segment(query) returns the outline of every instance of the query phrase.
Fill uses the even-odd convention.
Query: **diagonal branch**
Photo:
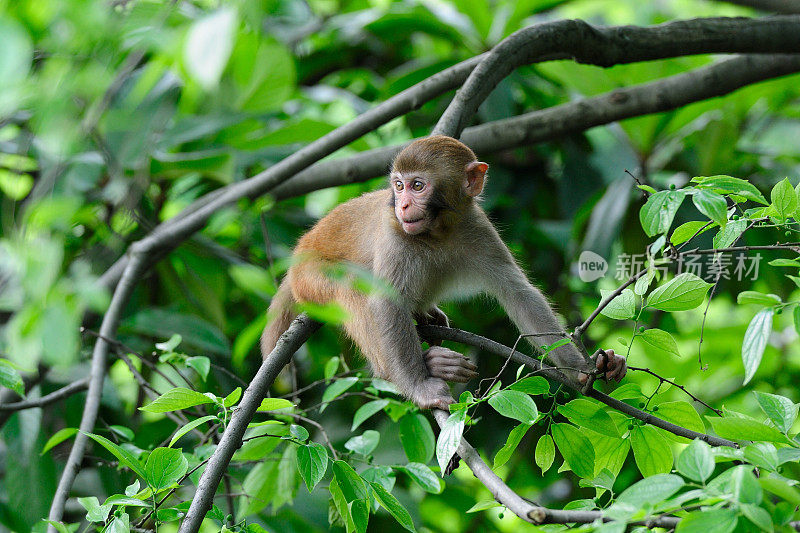
[[[800,48],[800,32],[796,32],[800,17],[776,17],[762,20],[736,19],[703,19],[676,22],[650,28],[618,27],[600,29],[579,21],[562,21],[540,25],[515,33],[486,55],[463,62],[426,80],[307,146],[251,179],[228,186],[199,208],[190,206],[186,214],[159,226],[150,235],[130,246],[131,259],[122,272],[122,278],[113,295],[111,305],[102,322],[100,333],[107,338],[114,338],[123,308],[131,294],[137,277],[150,266],[154,257],[177,245],[202,227],[215,212],[241,198],[265,193],[318,160],[389,120],[408,111],[430,99],[442,92],[442,87],[456,86],[465,74],[479,64],[437,125],[436,131],[458,136],[475,109],[501,79],[517,66],[538,59],[573,56],[582,61],[604,65],[689,54],[719,52],[793,52]],[[80,427],[86,434],[93,429],[99,407],[109,345],[99,338],[93,353],[89,388]],[[49,519],[53,522],[60,521],[69,492],[79,468],[87,441],[84,433],[78,433],[50,509]],[[56,532],[51,523],[47,532]]]
[[[623,119],[676,109],[692,103],[728,94],[748,85],[800,71],[800,55],[744,55],[724,60],[683,73],[648,83],[615,90],[605,94],[568,103],[464,129],[461,139],[477,153],[488,153],[551,140]],[[271,193],[278,201],[323,188],[364,181],[384,173],[391,160],[405,145],[398,145],[370,150],[348,157],[318,162],[277,187]]]
[[[758,19],[736,18],[711,18],[675,21],[646,28],[634,26],[597,27],[580,20],[563,20],[538,24],[519,30],[494,47],[473,71],[441,117],[432,133],[458,137],[471,120],[480,105],[497,85],[517,67],[545,58],[560,57],[607,67],[612,65],[706,53],[796,53],[800,48],[800,32],[796,32],[800,16],[787,15]],[[789,36],[779,36],[784,32],[794,32]]]
[[[543,364],[538,360],[530,357],[497,342],[473,333],[461,330],[439,326],[418,326],[418,330],[423,337],[427,338],[452,341],[470,345],[504,358],[508,358],[510,353],[511,360],[524,365],[540,374],[559,382],[576,392],[581,392],[572,388],[568,379],[556,369]],[[736,443],[726,439],[693,431],[661,419],[645,411],[640,410],[595,389],[589,389],[587,395],[627,415],[680,436],[690,439],[700,439],[713,446],[739,447]]]

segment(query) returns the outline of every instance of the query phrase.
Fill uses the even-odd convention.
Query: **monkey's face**
[[[390,177],[390,184],[394,196],[393,200],[395,215],[404,232],[410,235],[418,235],[429,229],[433,218],[430,214],[428,207],[434,187],[432,181],[422,173],[406,173],[393,172]]]

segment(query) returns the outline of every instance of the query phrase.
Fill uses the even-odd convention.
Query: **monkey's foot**
[[[416,405],[423,409],[432,409],[436,408],[448,411],[450,404],[455,403],[447,383],[441,379],[435,378],[428,378],[417,386],[412,395],[412,399]]]
[[[478,376],[477,367],[467,358],[463,355],[450,349],[439,346],[433,346],[424,352],[425,359],[429,372],[432,377],[441,379],[447,381],[464,383]]]

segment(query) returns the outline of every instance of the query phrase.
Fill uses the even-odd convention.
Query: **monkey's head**
[[[389,178],[392,194],[391,201],[398,224],[407,235],[442,232],[456,224],[464,211],[482,191],[488,165],[478,160],[470,148],[454,138],[438,135],[417,140],[401,151],[394,160]]]

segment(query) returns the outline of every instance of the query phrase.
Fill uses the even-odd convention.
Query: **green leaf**
[[[399,422],[399,434],[401,443],[406,456],[410,462],[428,463],[433,456],[436,449],[436,439],[428,419],[423,415],[419,413],[408,413],[401,418]]]
[[[490,500],[483,500],[476,503],[471,508],[466,511],[466,513],[471,513],[478,512],[498,507],[502,507],[502,504],[492,499]]]
[[[366,499],[359,499],[348,503],[348,507],[354,528],[357,533],[365,533],[366,531],[369,519],[369,501]]]
[[[734,440],[743,440],[777,442],[787,442],[787,437],[775,428],[766,425],[757,421],[743,418],[726,418],[708,417],[714,431],[721,437]]]
[[[354,415],[351,430],[352,432],[356,429],[366,420],[378,412],[384,409],[390,402],[386,399],[380,399],[371,401],[361,406]]]
[[[289,429],[290,435],[296,439],[300,441],[305,442],[309,437],[309,433],[307,429],[300,425],[292,424]]]
[[[794,268],[796,267],[800,267],[800,261],[793,259],[778,258],[778,259],[771,260],[768,264],[771,266],[782,267],[790,267]]]
[[[727,248],[733,245],[747,228],[749,222],[745,219],[732,220],[715,235],[712,242],[714,249],[720,249]]]
[[[24,397],[25,393],[24,383],[22,377],[11,362],[5,359],[0,358],[0,386],[5,387],[10,389],[19,395]]]
[[[655,269],[649,269],[646,274],[642,276],[635,282],[634,289],[634,293],[642,297],[647,291],[651,283],[655,277],[656,272]]]
[[[230,408],[234,406],[240,399],[242,395],[242,387],[237,387],[226,396],[223,401],[224,408]]]
[[[669,229],[676,213],[685,197],[685,192],[677,190],[671,191],[660,191],[650,195],[646,203],[640,210],[639,216],[642,227],[647,235],[651,237],[661,233],[666,233]]]
[[[537,443],[535,450],[535,461],[542,471],[543,475],[551,467],[555,457],[555,447],[553,439],[549,434],[542,435]]]
[[[217,84],[228,62],[233,46],[236,28],[238,24],[235,10],[228,8],[223,8],[201,18],[194,23],[189,30],[183,50],[183,62],[188,73],[203,87],[207,90],[213,89]]]
[[[442,492],[442,483],[433,471],[427,466],[421,463],[412,462],[403,467],[403,469],[424,491],[431,493],[438,494]]]
[[[178,334],[173,334],[167,341],[155,344],[155,347],[159,350],[166,352],[173,352],[178,346],[182,340],[182,336]]]
[[[351,437],[345,444],[345,448],[353,452],[368,456],[377,446],[380,440],[380,433],[373,430],[367,430],[362,435]]]
[[[690,221],[678,226],[673,232],[670,238],[672,244],[677,245],[681,244],[689,240],[696,235],[701,234],[714,226],[706,221]],[[707,228],[703,229],[705,225]]]
[[[698,439],[696,439],[680,453],[676,461],[676,468],[680,473],[693,480],[700,482],[704,482],[710,477],[714,470],[715,464],[710,446],[706,443]]]
[[[769,338],[772,328],[773,316],[774,310],[769,308],[762,310],[754,316],[747,328],[742,345],[742,360],[744,365],[745,373],[743,385],[748,383],[753,377],[759,366]]]
[[[744,448],[744,457],[746,461],[760,468],[776,471],[780,463],[777,451],[775,445],[771,443],[761,442],[756,442]],[[793,448],[785,448],[788,450],[797,450]]]
[[[145,470],[146,474],[145,479],[154,491],[158,491],[168,488],[181,479],[188,469],[188,462],[180,450],[170,448],[160,447],[153,450],[148,457],[145,466]]]
[[[773,306],[782,302],[781,298],[774,294],[766,294],[755,291],[742,291],[737,296],[737,303],[742,304],[755,304],[765,306]]]
[[[572,471],[580,477],[589,479],[594,477],[594,465],[595,461],[594,450],[589,441],[581,432],[579,429],[569,424],[552,424],[551,429],[553,440]]]
[[[721,195],[710,190],[698,189],[692,197],[694,205],[698,208],[698,210],[714,222],[721,226],[725,226],[727,222],[727,204],[725,198]]]
[[[102,436],[90,433],[83,433],[102,446],[118,459],[121,465],[126,466],[141,478],[146,479],[147,477],[145,470],[134,456],[128,451]]]
[[[78,428],[63,428],[58,431],[48,439],[40,453],[42,455],[57,445],[66,440],[74,436],[78,432]]]
[[[439,466],[443,475],[450,460],[457,450],[460,444],[463,433],[466,417],[466,409],[460,409],[451,414],[443,425],[438,438],[436,446],[436,455]]]
[[[712,509],[692,512],[685,516],[679,523],[675,530],[676,533],[729,533],[735,530],[738,521],[738,517],[736,511],[729,509]]]
[[[340,365],[340,357],[336,356],[329,359],[326,363],[324,369],[324,378],[327,380],[331,379],[336,373]]]
[[[680,357],[677,343],[673,337],[668,332],[655,328],[651,328],[638,335],[639,339],[646,344],[658,350],[661,350],[675,356]]]
[[[307,487],[310,493],[324,476],[327,469],[328,461],[328,455],[326,450],[321,444],[314,442],[298,447],[296,458],[297,467],[300,474]]]
[[[391,493],[395,485],[396,481],[395,473],[391,466],[383,465],[378,465],[367,468],[360,473],[362,479],[368,482],[373,482],[378,483]]]
[[[733,493],[733,497],[741,503],[746,503],[758,505],[763,500],[763,491],[752,471],[752,467],[743,465],[734,468],[731,477]]]
[[[739,507],[745,517],[758,527],[763,531],[772,532],[774,529],[772,519],[769,513],[764,509],[752,504],[743,504]]]
[[[205,423],[211,421],[215,421],[219,418],[215,415],[209,415],[194,420],[186,424],[177,430],[170,441],[168,447],[172,447],[180,438],[197,427]]]
[[[0,191],[12,200],[19,201],[26,197],[30,192],[33,186],[34,181],[31,175],[26,173],[17,173],[4,168],[0,168]]]
[[[693,431],[700,433],[704,433],[706,429],[704,424],[700,416],[691,404],[684,401],[675,401],[673,402],[665,402],[658,405],[657,416],[667,421]],[[676,437],[676,440],[680,440],[684,442],[683,437]]]
[[[780,219],[784,220],[788,217],[793,215],[797,208],[798,204],[798,200],[794,188],[786,177],[785,178],[774,186],[771,192],[771,207],[775,209]]]
[[[298,311],[308,314],[313,319],[324,323],[333,324],[344,324],[349,318],[349,313],[340,305],[334,302],[324,304],[320,304],[312,302],[303,302],[296,305]]]
[[[582,398],[578,398],[558,407],[558,411],[576,425],[590,429],[604,435],[614,438],[619,438],[620,436],[615,424],[603,407],[592,401]]]
[[[668,282],[652,291],[647,300],[647,306],[666,311],[679,311],[692,309],[698,307],[704,300],[707,292],[711,285],[692,273],[687,272],[678,275]]]
[[[493,463],[493,470],[497,469],[506,463],[513,453],[528,430],[533,425],[523,423],[515,427],[510,433],[505,444],[495,455]]]
[[[101,506],[97,498],[93,496],[91,497],[77,498],[80,505],[81,505],[87,510],[86,519],[89,522],[97,522],[104,523],[108,518],[108,516],[113,506],[107,503]]]
[[[662,473],[667,473],[672,469],[673,461],[672,451],[668,441],[657,429],[651,426],[635,426],[631,433],[630,438],[636,464],[643,476],[647,477]]]
[[[624,289],[621,293],[608,303],[601,311],[603,315],[616,320],[623,320],[632,318],[635,314],[636,310],[636,305],[634,292],[629,289]],[[601,293],[603,300],[615,291],[601,289]]]
[[[208,374],[210,370],[210,358],[203,356],[197,356],[193,357],[189,357],[186,361],[186,364],[195,370],[199,375],[203,381],[206,381]]]
[[[767,206],[767,201],[754,185],[746,181],[741,179],[723,175],[700,177],[694,177],[691,181],[697,183],[700,187],[709,188],[721,194],[734,194]]]
[[[800,335],[800,305],[799,305],[794,308],[793,315],[793,321],[796,332]]]
[[[630,486],[619,495],[618,501],[629,504],[636,508],[639,508],[647,504],[654,505],[664,501],[673,495],[685,485],[684,481],[678,476],[671,474],[656,474],[639,481]]]
[[[179,410],[203,404],[214,403],[213,399],[205,395],[190,389],[178,387],[169,390],[157,398],[149,404],[139,408],[142,411],[156,413],[161,413]]]
[[[289,400],[281,398],[264,398],[260,404],[257,410],[259,412],[265,412],[278,410],[287,408],[294,407],[294,404]]]
[[[784,433],[788,433],[795,421],[798,415],[798,405],[785,397],[777,395],[755,391],[757,400],[762,409],[776,426],[780,430]]]
[[[499,413],[504,416],[515,419],[526,424],[534,424],[538,418],[539,414],[535,403],[528,395],[522,392],[509,390],[502,390],[489,398],[488,403]]]
[[[402,527],[409,531],[416,532],[411,516],[402,504],[390,493],[378,483],[370,483],[374,496],[378,503],[388,511]]]
[[[549,392],[549,383],[543,376],[529,376],[513,383],[506,388],[509,390],[518,391],[533,395],[541,395]]]
[[[364,481],[349,464],[341,460],[336,460],[333,464],[333,470],[335,478],[347,502],[350,502],[359,499],[365,499],[367,496],[367,487]]]
[[[334,380],[326,389],[323,394],[322,399],[324,405],[320,408],[320,412],[324,411],[328,403],[342,394],[355,385],[358,381],[357,377],[351,376],[353,377],[347,377]]]

